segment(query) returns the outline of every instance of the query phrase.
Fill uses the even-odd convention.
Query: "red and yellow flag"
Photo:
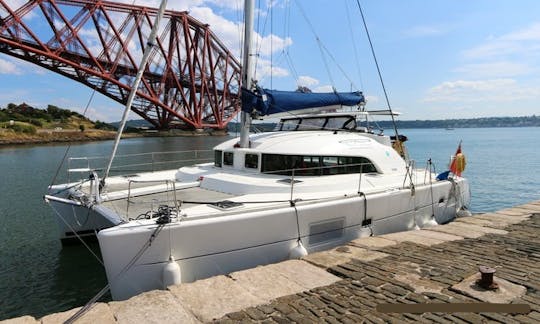
[[[457,176],[461,176],[461,174],[464,170],[466,165],[466,160],[461,148],[461,142],[460,142],[454,157],[453,158],[450,165],[450,171]]]

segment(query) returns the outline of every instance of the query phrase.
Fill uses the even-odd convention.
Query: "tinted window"
[[[231,152],[224,152],[223,155],[223,164],[226,165],[233,165],[234,158],[234,154]]]
[[[299,119],[294,119],[290,120],[286,120],[282,122],[281,129],[283,131],[287,131],[296,130],[296,129],[298,125]]]
[[[214,165],[217,167],[221,167],[222,165],[222,151],[217,150],[213,152],[215,156]]]
[[[246,154],[245,157],[245,166],[246,168],[250,168],[257,169],[258,167],[258,155],[256,154]]]
[[[301,124],[298,126],[298,130],[317,130],[322,129],[326,122],[326,118],[310,118],[308,119],[303,119]]]
[[[287,155],[267,154],[263,154],[261,172],[284,175],[291,175],[294,168],[295,175],[311,176],[318,175],[351,174],[352,173],[372,173],[377,172],[376,168],[367,158],[361,157],[312,156]]]

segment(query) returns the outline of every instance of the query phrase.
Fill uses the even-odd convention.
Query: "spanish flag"
[[[460,142],[454,157],[452,159],[450,166],[450,171],[457,176],[461,176],[461,174],[464,170],[466,165],[466,160],[461,148],[461,142]]]

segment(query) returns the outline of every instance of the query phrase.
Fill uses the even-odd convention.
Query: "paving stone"
[[[441,232],[449,234],[461,236],[467,238],[478,238],[484,235],[486,233],[485,232],[472,229],[467,229],[466,227],[462,226],[456,226],[456,224],[452,223],[448,224],[434,227],[427,229],[427,231]]]
[[[472,217],[470,218],[477,219],[484,219],[498,222],[507,226],[507,225],[511,225],[518,224],[530,218],[530,216],[528,215],[516,216],[511,216],[503,214],[493,213],[485,213],[487,214],[483,214]]]
[[[363,284],[367,286],[373,286],[377,287],[381,286],[387,282],[380,280],[376,278],[370,277],[365,277],[360,280],[360,282]]]
[[[420,230],[416,231],[410,231],[411,235],[414,235],[422,237],[430,238],[441,241],[447,242],[461,240],[465,239],[462,236],[449,234],[441,232],[434,232],[426,230]]]
[[[112,309],[105,303],[97,303],[80,317],[76,321],[77,324],[89,324],[102,323],[106,324],[111,323],[116,323],[115,317],[113,315]],[[81,307],[59,313],[51,314],[41,318],[41,324],[50,324],[63,323],[76,313]]]
[[[245,309],[244,311],[251,319],[256,320],[263,320],[266,318],[266,314],[256,308],[252,307]]]
[[[538,321],[532,318],[523,315],[520,315],[513,317],[521,323],[532,324],[538,324]]]
[[[438,315],[431,313],[426,313],[422,315],[422,318],[431,321],[435,323],[447,324],[451,324],[454,322],[449,321]]]
[[[283,317],[276,315],[272,315],[271,317],[274,322],[284,324],[289,324],[290,322],[291,321]]]
[[[307,289],[281,274],[275,271],[270,266],[260,266],[255,268],[237,272],[231,273],[230,276],[236,283],[249,292],[260,299],[267,302],[282,296],[298,293]]]
[[[419,275],[415,273],[409,273],[405,274],[397,274],[393,276],[397,280],[407,284],[414,288],[414,291],[418,293],[429,292],[433,292],[440,293],[445,287],[440,284],[440,283],[424,278]]]
[[[302,260],[306,261],[312,264],[325,269],[333,267],[350,261],[350,258],[345,255],[339,255],[333,254],[328,251],[324,251],[322,252],[318,252],[310,254],[302,258]]]
[[[476,281],[481,277],[479,273],[465,279],[461,282],[452,286],[452,289],[459,292],[470,296],[485,302],[494,303],[508,303],[523,296],[526,292],[526,288],[522,286],[514,284],[501,278],[494,278],[500,288],[494,291],[490,290],[486,290],[476,285]]]
[[[511,316],[503,314],[495,313],[481,313],[480,315],[484,317],[491,321],[497,321],[501,323],[510,324],[515,324],[519,323],[518,321],[514,320]]]
[[[463,223],[472,224],[480,226],[496,228],[506,228],[509,224],[506,222],[500,222],[495,219],[488,219],[476,217],[463,217],[465,218],[460,218],[455,221],[456,222]]]
[[[536,212],[540,212],[540,202],[535,203],[537,204],[531,203],[525,204],[517,206],[515,207],[517,208],[531,210]]]
[[[440,240],[432,237],[417,235],[412,234],[417,231],[408,231],[406,232],[401,232],[390,234],[385,235],[386,238],[400,242],[412,242],[418,244],[424,245],[425,246],[429,246],[439,244],[446,241]],[[417,232],[422,232],[421,230]]]
[[[539,323],[540,321],[540,312],[534,311],[532,312],[530,312],[527,316],[538,321]]]
[[[234,312],[227,315],[230,319],[236,322],[236,323],[243,320],[247,320],[248,317],[246,313],[242,311],[238,312]]]
[[[385,237],[385,235],[381,235],[383,236],[375,236],[362,238],[351,241],[349,244],[370,249],[377,249],[395,245],[399,242],[391,240]]]
[[[505,209],[497,211],[494,213],[501,214],[511,216],[525,216],[531,213],[530,211],[525,210],[517,208],[507,208],[509,209]]]
[[[210,278],[189,283],[172,286],[168,288],[186,309],[193,313],[196,317],[202,321],[207,321],[224,316],[225,314],[238,311],[248,307],[263,304],[266,300],[258,297],[249,292],[247,289],[238,284],[233,280],[225,276],[217,276]]]
[[[382,286],[381,289],[391,292],[393,294],[400,296],[404,296],[408,294],[409,292],[409,291],[398,286],[390,284],[386,284]]]
[[[453,313],[453,317],[454,316],[463,320],[469,323],[480,323],[485,320],[484,319],[484,318],[478,314],[472,313]]]
[[[303,287],[307,290],[322,286],[327,286],[342,279],[333,275],[326,271],[304,261],[296,260],[290,260],[288,261],[282,262],[266,266],[269,271],[275,271],[286,277],[290,280]]]
[[[0,321],[1,324],[35,324],[40,323],[34,317],[26,315],[27,316],[23,316],[19,317]]]

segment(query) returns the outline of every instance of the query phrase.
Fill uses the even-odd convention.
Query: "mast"
[[[144,73],[151,51],[155,45],[156,35],[167,4],[167,0],[162,0],[147,42],[135,79],[132,85],[131,89],[116,136],[111,155],[101,183],[103,187],[105,184],[105,180],[108,176],[115,156],[116,154],[120,139],[126,124],[128,116],[140,82]]]
[[[249,91],[251,91],[253,87],[253,82],[252,49],[253,51],[252,41],[254,18],[254,0],[244,0],[244,38],[243,57],[242,80],[242,86]],[[242,110],[241,113],[241,121],[240,146],[241,148],[245,148],[249,147],[249,134],[251,122],[251,114]]]

